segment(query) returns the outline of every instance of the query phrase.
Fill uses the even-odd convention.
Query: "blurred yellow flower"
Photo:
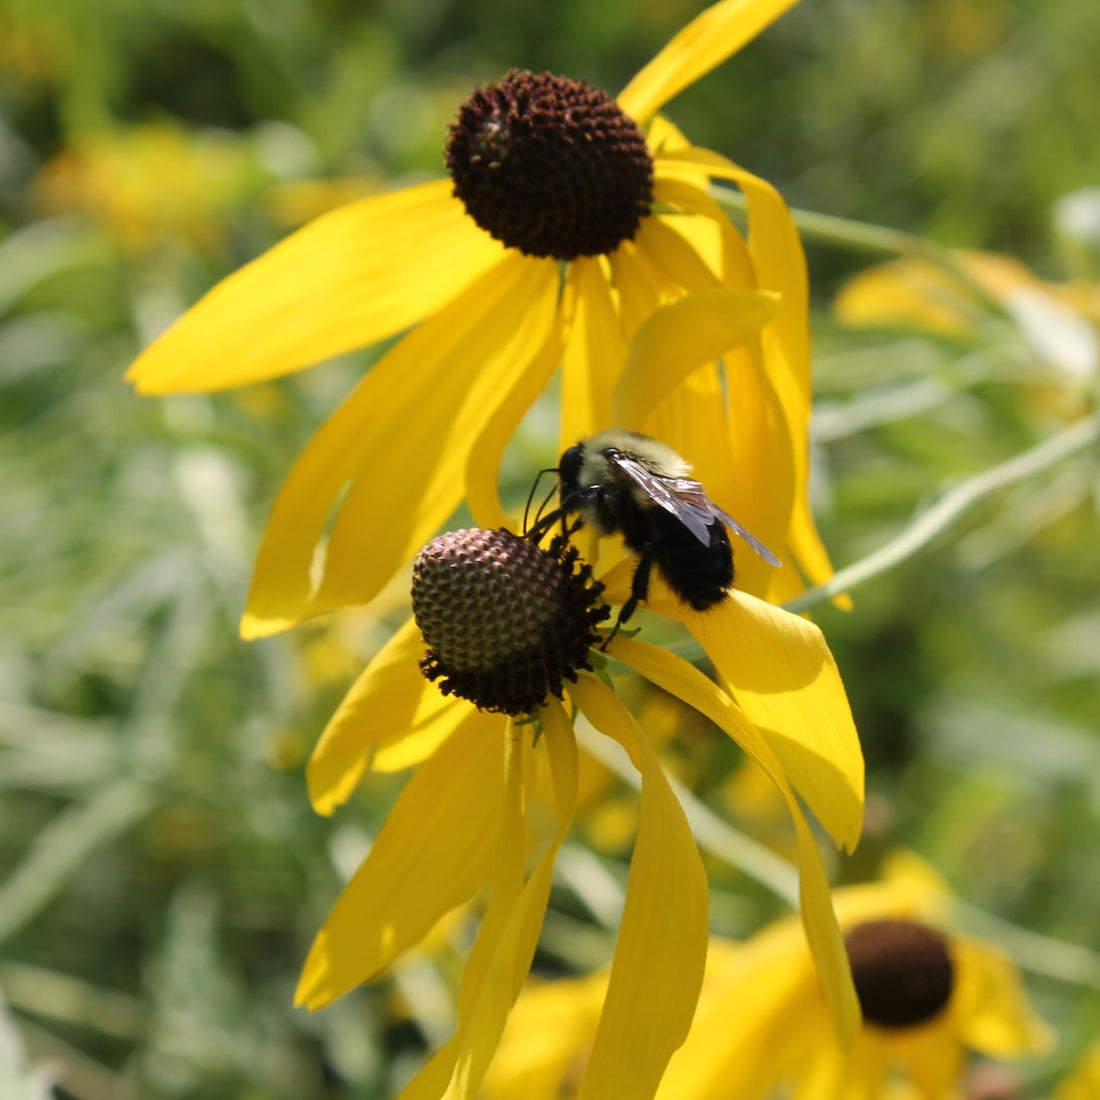
[[[265,204],[276,223],[286,228],[296,228],[339,207],[376,193],[381,189],[382,181],[365,177],[330,180],[301,180],[284,183],[273,188],[265,196]]]
[[[1058,371],[1066,379],[1093,384],[1100,369],[1100,286],[1084,282],[1052,283],[1041,280],[1022,263],[1013,257],[977,251],[958,251],[950,254],[958,270],[922,258],[908,257],[872,267],[860,273],[842,288],[833,305],[838,320],[853,326],[897,326],[969,341],[988,338],[1010,321],[1039,362]]]
[[[302,973],[297,1002],[318,1009],[387,967],[421,940],[445,914],[490,882],[484,919],[465,971],[454,1037],[428,1063],[402,1098],[473,1096],[531,963],[558,850],[572,825],[578,798],[578,754],[568,709],[554,698],[535,708],[541,734],[536,743],[529,724],[479,710],[464,698],[445,695],[423,678],[417,666],[425,651],[416,622],[409,620],[368,666],[326,728],[306,771],[313,807],[328,815],[349,798],[368,767],[385,772],[417,765],[360,869],[354,874],[315,941]],[[859,1027],[856,1001],[819,851],[798,796],[810,806],[837,844],[850,848],[857,842],[862,814],[862,757],[841,680],[818,627],[739,591],[710,612],[690,618],[729,691],[665,650],[617,635],[606,652],[704,715],[742,747],[778,787],[793,820],[801,873],[802,920],[817,969],[823,1017],[844,1041]],[[581,1095],[592,1097],[653,1095],[671,1053],[685,1039],[700,987],[707,941],[707,881],[687,822],[649,737],[607,684],[574,662],[576,681],[537,695],[558,694],[598,731],[620,742],[643,779],[628,890],[610,977],[594,1007],[594,1035]],[[531,543],[499,532],[452,532],[433,541],[418,560],[414,577],[452,577],[451,563],[484,560],[488,547],[523,543],[523,557],[533,555]],[[549,770],[557,818],[552,836],[540,839],[541,855],[525,875],[528,829],[539,832],[533,798],[540,770]],[[529,643],[506,652],[479,679],[512,691],[517,669],[530,663]],[[513,635],[510,593],[493,592],[485,619],[494,642]],[[460,677],[475,675],[465,664],[447,673],[442,692],[457,692]],[[414,579],[414,605],[426,637],[424,604]],[[498,694],[470,693],[482,706],[495,706]],[[435,675],[435,643],[421,664]],[[464,610],[470,606],[471,586],[460,579]],[[459,637],[476,634],[463,617],[456,629]],[[470,544],[478,554],[451,558]]]
[[[143,125],[131,129],[91,132],[70,137],[68,146],[43,166],[32,186],[33,199],[45,213],[84,213],[106,227],[126,250],[143,252],[169,239],[183,239],[200,248],[213,248],[222,241],[222,220],[227,210],[244,200],[255,183],[254,169],[245,151],[226,136],[207,133],[187,133],[169,126]]]
[[[951,899],[935,872],[915,856],[899,853],[889,861],[882,882],[838,890],[834,897],[841,926],[845,930],[865,1019],[853,1049],[843,1052],[829,1027],[817,977],[797,926],[788,921],[769,927],[744,944],[713,940],[710,946],[700,1003],[688,1039],[672,1058],[656,1096],[673,1100],[753,1100],[780,1095],[802,1100],[943,1100],[956,1096],[968,1049],[1006,1060],[1045,1052],[1052,1045],[1051,1033],[1030,1008],[1014,967],[991,947],[949,932]],[[533,986],[520,997],[485,1085],[486,1100],[523,1096],[527,1100],[553,1100],[576,1095],[570,1084],[583,1066],[604,975],[590,978]]]
[[[656,113],[668,100],[728,57],[793,4],[794,0],[720,0],[692,21],[612,100],[589,85],[548,74],[508,73],[498,84],[476,90],[462,107],[448,146],[452,177],[351,203],[316,220],[216,287],[138,358],[128,376],[142,394],[219,390],[272,378],[414,328],[376,363],[301,455],[274,505],[259,552],[242,628],[246,638],[270,634],[318,612],[369,600],[467,498],[476,523],[491,529],[503,521],[496,488],[500,456],[522,415],[562,363],[562,447],[615,423],[658,436],[693,462],[715,500],[815,583],[832,573],[807,503],[810,370],[805,263],[797,233],[784,202],[770,185],[714,153],[694,147]],[[799,572],[746,561],[740,586],[776,601],[800,590]],[[748,198],[750,232],[746,242],[706,191],[712,177],[734,182]]]

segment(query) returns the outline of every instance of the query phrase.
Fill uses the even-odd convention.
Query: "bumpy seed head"
[[[563,679],[576,680],[576,669],[587,668],[588,649],[598,638],[593,627],[608,615],[608,607],[598,600],[604,586],[592,581],[590,566],[576,568],[577,552],[558,538],[547,550],[506,530],[463,529],[438,536],[419,553],[414,566],[412,589],[413,613],[429,651],[419,665],[426,678],[440,681],[440,691],[468,699],[482,709],[517,716],[530,714],[551,695],[562,698]]]
[[[459,109],[457,122],[451,125],[445,156],[456,194],[476,222],[497,240],[528,255],[566,260],[612,252],[623,240],[632,239],[653,201],[653,163],[641,131],[607,94],[584,82],[550,74],[511,70],[498,83],[477,88]]]
[[[954,969],[947,943],[941,935],[920,924],[906,920],[884,919],[859,924],[848,933],[845,940],[856,990],[865,1019],[884,1028],[909,1028],[931,1021],[946,1007],[954,986]]]

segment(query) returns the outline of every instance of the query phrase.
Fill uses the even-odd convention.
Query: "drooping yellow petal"
[[[620,324],[625,338],[630,341],[646,318],[661,304],[673,301],[682,294],[682,289],[669,274],[656,265],[645,251],[636,247],[633,241],[626,240],[609,256],[615,288],[618,292]]]
[[[746,340],[752,339],[778,306],[777,297],[759,292],[712,288],[688,294],[652,312],[636,333],[613,403],[613,423],[642,431],[664,441],[695,465],[695,474],[712,498],[764,542],[781,549],[786,535],[787,512],[781,510],[794,488],[783,485],[782,453],[771,464],[755,454],[748,463],[733,452],[732,443],[747,444],[731,431],[726,415],[724,388],[740,395],[744,388],[740,375],[726,371],[725,388],[713,360],[723,355],[735,369],[753,361],[729,358],[729,353]],[[761,559],[739,567],[739,585],[763,593],[770,569]],[[757,416],[768,422],[766,403]],[[765,432],[762,428],[750,438],[754,441]],[[756,556],[746,552],[740,560]]]
[[[726,439],[714,452],[725,464],[721,478],[703,478],[712,498],[783,559],[792,536],[791,531],[797,488],[795,445],[759,336],[773,318],[768,318],[758,333],[749,334],[740,346],[724,352]],[[744,242],[710,196],[683,176],[683,162],[666,177],[658,173],[658,191],[665,201],[683,208],[685,216],[666,216],[667,225],[690,240],[730,289],[743,291],[755,286],[756,274]],[[803,591],[801,578],[795,569],[776,570],[752,553],[742,553],[737,559],[737,586],[754,594],[766,594],[776,603],[776,592],[786,599]],[[773,290],[775,298],[777,314],[782,296]],[[667,439],[655,426],[649,433]],[[645,385],[639,385],[637,392],[645,393]]]
[[[654,265],[665,272],[687,292],[709,289],[719,285],[718,277],[702,257],[681,234],[677,233],[671,224],[676,217],[668,214],[656,214],[642,220],[641,224],[633,239],[638,248],[648,254]]]
[[[248,638],[276,632],[311,614],[370,599],[442,524],[462,499],[465,461],[473,439],[553,336],[558,282],[557,264],[516,255],[509,256],[463,294],[399,342],[372,369],[317,434],[295,464],[274,504],[257,558],[242,633]],[[315,550],[343,490],[347,489],[327,542],[321,584],[312,591],[311,572]]]
[[[429,1059],[401,1093],[398,1100],[439,1100],[452,1080],[463,1037],[494,955],[522,891],[524,883],[523,759],[527,746],[517,737],[514,723],[508,719],[503,735],[503,794],[497,829],[488,902],[464,971],[458,998],[456,1032]]]
[[[726,356],[727,408],[732,465],[737,477],[727,510],[786,563],[786,568],[774,568],[757,555],[741,549],[736,555],[735,586],[756,595],[770,595],[777,587],[793,595],[802,591],[803,581],[793,565],[791,526],[799,490],[796,472],[795,448],[781,403],[758,340]]]
[[[580,979],[563,978],[539,984],[529,983],[518,1000],[510,1018],[499,1049],[483,1081],[482,1091],[486,1100],[561,1100],[564,1081],[572,1068],[579,1065],[586,1054],[597,1025],[607,986],[607,973],[599,973]]]
[[[786,776],[784,766],[764,735],[724,691],[697,669],[661,648],[618,636],[609,647],[609,651],[658,686],[697,709],[732,737],[771,777],[783,795],[796,830],[800,874],[801,914],[806,937],[816,964],[823,991],[838,1038],[844,1045],[850,1045],[859,1029],[860,1014],[848,962],[831,899],[828,881],[816,842]]]
[[[469,898],[489,872],[494,831],[500,815],[504,729],[501,718],[471,709],[453,735],[410,778],[373,843],[365,861],[346,886],[310,950],[295,996],[295,1003],[316,1010],[371,977],[421,940],[440,917]]]
[[[701,986],[706,952],[708,913],[708,888],[698,851],[681,807],[666,778],[657,756],[645,733],[609,688],[584,674],[569,693],[594,726],[623,745],[642,778],[640,824],[631,862],[626,899],[604,1008],[580,1092],[580,1100],[645,1100],[654,1094],[671,1055],[687,1035]]]
[[[1054,1033],[1035,1013],[1028,1000],[1018,972],[1009,960],[991,948],[976,942],[954,938],[950,946],[956,967],[956,985],[952,1010],[958,1022],[962,1040],[969,1046],[991,1057],[1008,1059],[1047,1053],[1054,1047]]]
[[[571,826],[576,804],[578,773],[577,749],[572,729],[561,706],[553,705],[544,710],[544,738],[554,784],[558,823],[557,830],[526,883],[488,967],[479,996],[468,1019],[454,1074],[443,1100],[472,1100],[500,1040],[507,1018],[530,969],[548,900],[556,857]]]
[[[780,1069],[781,1077],[796,1082],[791,1087],[790,1100],[887,1100],[871,1088],[876,1069],[866,1066],[866,1060],[861,1058],[862,1036],[858,1037],[853,1051],[844,1051],[821,1034],[819,1041],[799,1045],[796,1058],[787,1060],[787,1069]],[[805,1019],[800,1013],[798,1020]],[[900,1100],[896,1096],[889,1100]]]
[[[778,314],[783,295],[772,289],[776,305],[775,313],[736,347],[723,353],[726,381],[727,441],[723,448],[730,483],[724,496],[715,495],[719,489],[705,481],[715,500],[782,558],[788,544],[793,542],[792,525],[799,490],[797,450],[769,362],[765,361],[760,337]],[[668,177],[658,175],[659,191],[667,201],[680,206],[689,216],[668,219],[668,224],[698,240],[697,248],[709,249],[710,263],[720,273],[726,286],[734,290],[755,287],[756,273],[743,241],[713,200],[694,183],[683,177],[684,163],[674,164]],[[737,564],[737,586],[755,594],[794,596],[803,589],[796,569],[774,570],[754,554],[741,554]],[[700,227],[710,230],[700,238]]]
[[[701,479],[714,499],[727,505],[734,475],[724,410],[724,385],[714,360],[719,353],[713,349],[730,347],[729,333],[709,341],[700,317],[706,310],[693,310],[680,304],[695,302],[717,290],[717,276],[686,238],[667,223],[674,219],[658,216],[647,218],[633,241],[637,263],[673,282],[682,296],[650,313],[634,335],[627,363],[613,401],[611,424],[638,430],[664,441],[695,465],[695,476]],[[721,318],[720,326],[728,330],[727,308],[737,306],[725,301],[713,304],[713,315]]]
[[[626,359],[627,351],[613,294],[600,259],[582,257],[570,263],[563,308],[571,320],[562,362],[562,384],[560,408],[559,455],[567,448],[612,424],[611,396]]]
[[[756,334],[778,312],[780,295],[766,292],[713,288],[686,295],[654,311],[641,326],[631,344],[626,367],[615,391],[613,414],[615,422],[627,426],[644,423],[655,405],[684,378],[703,365],[718,358]]]
[[[746,244],[740,233],[705,189],[706,179],[697,184],[684,178],[682,170],[667,177],[661,171],[661,160],[655,163],[654,201],[682,210],[682,215],[663,215],[663,221],[667,226],[685,238],[713,271],[720,285],[740,289],[756,289],[756,275]]]
[[[735,589],[727,600],[705,614],[683,609],[684,620],[713,662],[721,680],[728,684],[740,707],[767,738],[793,784],[837,844],[853,850],[861,834],[863,810],[864,765],[860,744],[842,681],[832,655],[818,626]]]
[[[792,1052],[797,1051],[800,1057],[816,1054],[818,1048],[835,1048],[815,979],[801,943],[789,942],[782,952],[768,951],[765,945],[753,941],[736,947],[741,962],[712,983],[709,964],[703,999],[686,1043],[673,1057],[657,1095],[659,1100],[730,1100],[758,1100],[771,1095]]]
[[[832,567],[810,512],[807,492],[809,473],[808,434],[811,406],[810,352],[808,318],[808,284],[804,254],[795,224],[780,194],[768,183],[709,150],[691,147],[672,149],[662,157],[662,173],[674,178],[680,168],[690,183],[699,169],[705,169],[709,175],[735,182],[747,199],[750,226],[748,243],[760,289],[777,291],[781,296],[781,307],[774,319],[762,329],[762,351],[770,380],[775,389],[788,424],[794,463],[795,489],[788,544],[801,569],[813,583],[821,583],[832,575]],[[834,601],[839,606],[850,607],[849,597],[843,596]]]
[[[664,115],[656,115],[649,126],[646,135],[647,146],[655,160],[654,176],[656,185],[661,180],[659,157],[666,151],[680,151],[690,147],[691,143],[684,133]],[[706,173],[700,170],[697,174],[699,184],[707,186]]]
[[[329,721],[311,756],[306,773],[310,799],[317,813],[329,815],[350,796],[365,770],[372,748],[414,729],[426,721],[430,722],[445,709],[458,721],[453,702],[446,700],[420,673],[418,662],[424,651],[424,644],[414,620],[410,617],[377,654],[358,678]],[[417,715],[425,701],[429,704],[429,716]]]
[[[522,418],[545,387],[561,359],[562,349],[561,328],[559,324],[553,331],[525,371],[521,373],[472,442],[467,460],[465,477],[467,505],[477,526],[487,529],[495,529],[508,524],[508,518],[500,501],[498,486],[500,468],[504,452]]]
[[[439,309],[504,256],[504,248],[476,225],[452,193],[451,181],[441,180],[355,202],[318,218],[216,286],[139,357],[126,376],[144,394],[221,390],[272,378],[395,334]]]
[[[781,296],[781,306],[769,331],[776,337],[782,356],[782,369],[792,387],[792,413],[796,412],[809,422],[810,372],[808,302],[808,280],[804,255],[796,226],[784,201],[772,185],[712,151],[695,147],[664,153],[661,170],[670,178],[675,177],[677,167],[681,168],[690,181],[700,168],[710,176],[734,182],[743,192],[748,206],[749,224],[748,247],[754,263],[759,289],[778,292]]]
[[[461,699],[444,697],[437,689],[427,691],[423,694],[409,730],[399,737],[377,746],[369,757],[370,771],[375,774],[395,773],[414,767],[433,754],[442,742],[448,738],[454,726],[461,718],[465,705]]]
[[[500,940],[503,936],[524,886],[526,843],[523,809],[525,758],[533,754],[529,745],[521,738],[513,720],[508,720],[504,735],[506,744],[504,808],[500,818],[496,840],[489,896],[476,939],[467,961],[458,998],[458,1016],[461,1031],[462,1021],[468,1018],[478,997]]]
[[[516,890],[516,863],[522,876],[522,822],[510,821],[512,835],[499,839],[507,854],[502,857],[507,865],[507,889],[498,890],[498,872],[494,871],[493,897],[463,978],[456,1033],[402,1094],[402,1100],[422,1100],[440,1096],[439,1083],[447,1081],[444,1100],[472,1100],[498,1043],[508,1015],[528,973],[545,912],[557,853],[570,828],[576,803],[578,762],[572,730],[562,708],[554,703],[542,711],[545,741],[553,780],[558,818],[558,828],[526,883]],[[499,900],[506,896],[510,903],[506,908]]]
[[[736,472],[733,465],[725,414],[724,384],[717,365],[712,362],[701,366],[668,391],[640,425],[630,424],[652,437],[664,441],[693,465],[692,477],[701,481],[710,497],[722,506],[728,506]]]
[[[674,96],[724,61],[794,4],[797,0],[723,0],[705,10],[677,34],[631,81],[618,97],[618,103],[625,112],[639,122],[645,122]]]
[[[804,491],[795,495],[788,540],[788,544],[801,569],[814,584],[821,584],[830,578],[834,572],[830,557],[817,529],[810,506],[808,493]],[[841,593],[832,599],[832,604],[842,610],[850,610],[853,606],[851,597],[846,593]]]

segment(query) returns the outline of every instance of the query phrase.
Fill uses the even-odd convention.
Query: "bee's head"
[[[560,494],[562,500],[574,493],[581,488],[581,471],[585,460],[586,452],[584,443],[578,443],[568,449],[562,454],[559,465]]]

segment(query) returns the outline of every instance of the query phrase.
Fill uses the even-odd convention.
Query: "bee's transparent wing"
[[[715,515],[721,519],[733,532],[739,536],[764,560],[772,566],[782,567],[782,563],[770,549],[730,516],[716,506],[713,506]]]
[[[675,477],[663,477],[654,473],[637,461],[620,453],[609,457],[611,461],[645,491],[654,502],[678,518],[699,541],[708,546],[710,542],[710,528],[716,519],[722,522],[741,538],[766,562],[777,567],[783,564],[770,549],[719,507],[709,498],[701,482],[692,479]]]
[[[634,459],[622,453],[608,455],[609,460],[641,488],[652,501],[676,517],[703,545],[709,545],[710,539],[709,529],[715,518],[714,507],[707,497],[701,483],[689,479],[661,477]]]
[[[773,566],[783,565],[770,549],[727,513],[721,509],[709,498],[700,482],[691,479],[673,478],[665,479],[676,498],[698,510],[706,510],[711,520],[718,519],[746,542],[760,557]]]

